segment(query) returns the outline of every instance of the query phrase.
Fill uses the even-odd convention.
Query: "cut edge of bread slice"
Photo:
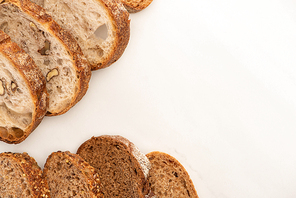
[[[152,197],[146,181],[151,167],[149,160],[134,144],[124,137],[116,135],[102,135],[104,136],[93,137],[85,142],[78,148],[77,153],[91,165],[95,168],[99,175],[102,185],[102,190],[106,198],[107,197],[112,197],[116,196],[123,197]]]
[[[43,179],[42,174],[42,170],[38,165],[34,158],[30,157],[27,153],[16,153],[6,152],[4,153],[0,153],[0,183],[1,183],[0,187],[1,197],[10,197],[11,195],[14,197],[23,197],[42,198],[40,197],[48,198],[50,197],[47,182]]]
[[[47,103],[48,105],[46,86],[46,82],[39,68],[35,64],[31,57],[27,54],[15,43],[11,41],[10,37],[0,30],[0,93],[0,140],[1,140],[7,143],[12,143],[16,144],[21,142],[26,139],[29,135],[41,122],[47,110]]]
[[[75,197],[76,195],[80,195],[80,197],[103,198],[103,195],[101,191],[101,184],[98,175],[92,166],[91,166],[77,154],[70,153],[69,151],[58,151],[52,153],[47,159],[44,167],[43,174],[44,179],[47,181],[49,188],[51,197]]]
[[[186,170],[178,160],[168,154],[159,151],[155,151],[149,153],[146,155],[150,161],[152,166],[148,179],[148,182],[152,192],[158,197],[164,198],[179,197],[198,198],[198,196],[193,183],[188,174]]]
[[[22,48],[32,57],[36,64],[41,70],[47,81],[47,88],[49,95],[49,105],[47,115],[51,116],[60,115],[66,112],[78,102],[86,93],[91,74],[91,69],[79,46],[76,41],[69,32],[61,28],[44,9],[28,0],[5,0],[0,3],[0,29],[3,29],[11,38],[11,40],[15,42]]]
[[[147,7],[151,4],[153,0],[122,0],[122,2],[129,13],[137,13],[137,12],[141,11]]]
[[[130,25],[129,14],[120,0],[83,0],[79,1],[63,0],[32,0],[36,3],[44,8],[48,12],[61,27],[69,31],[77,41],[93,70],[104,68],[109,66],[120,58],[128,45],[130,34]]]

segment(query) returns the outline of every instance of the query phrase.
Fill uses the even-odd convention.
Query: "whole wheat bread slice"
[[[151,152],[146,155],[150,161],[152,165],[148,179],[149,185],[157,197],[162,198],[198,198],[198,196],[193,184],[193,183],[184,167],[182,166],[180,162],[173,157],[165,153],[155,151],[157,152]]]
[[[80,155],[70,153],[69,151],[63,152],[59,151],[57,152],[53,152],[48,158],[45,164],[43,173],[44,177],[48,184],[51,198],[79,197],[82,198],[104,198],[100,190],[100,182],[96,172],[93,167],[92,167],[79,156]]]
[[[130,13],[135,13],[140,11],[144,9],[150,5],[153,0],[121,0],[125,7],[128,11]]]
[[[82,48],[82,50],[93,70],[104,68],[110,65],[120,58],[124,51],[128,43],[130,34],[130,27],[129,14],[119,0],[75,0],[77,1],[69,0],[32,0],[36,3],[46,9],[46,10],[62,27],[71,32],[74,37]]]
[[[106,136],[93,137],[82,144],[76,152],[97,170],[102,184],[102,191],[105,197],[106,198],[120,197],[123,198],[129,197],[136,198],[144,198],[149,191],[146,181],[150,167],[150,163],[144,154],[142,154],[136,146],[128,140],[120,136],[112,136],[104,135]]]
[[[43,197],[45,198],[49,198],[49,192],[48,188],[47,183],[42,177],[42,171],[35,160],[26,153],[10,153],[0,153],[0,198],[39,198]]]
[[[39,68],[35,64],[28,54],[27,54],[16,44],[11,41],[8,35],[0,30],[0,140],[9,143],[19,143],[26,139],[31,132],[37,127],[45,115],[47,108],[47,99],[46,82]]]
[[[0,0],[0,28],[11,37],[11,40],[17,43],[22,48],[32,57],[36,64],[41,70],[47,81],[46,85],[49,95],[49,105],[47,115],[59,115],[65,113],[81,99],[86,92],[91,73],[90,68],[77,43],[73,37],[66,31],[59,26],[44,9],[28,0]]]

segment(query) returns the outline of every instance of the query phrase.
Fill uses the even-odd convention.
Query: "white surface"
[[[156,150],[166,152],[177,158],[188,171],[201,198],[296,198],[296,25],[296,3],[292,0],[251,0],[247,1],[227,0],[222,1],[214,0],[155,0],[147,9],[139,13],[131,15],[131,40],[121,59],[109,68],[94,72],[86,96],[72,109],[64,115],[56,117],[46,117],[37,129],[20,145],[8,145],[0,142],[0,151],[27,152],[32,155],[42,167],[48,155],[53,151],[62,150],[76,151],[80,144],[91,137],[106,134],[119,134],[131,140],[145,153]]]

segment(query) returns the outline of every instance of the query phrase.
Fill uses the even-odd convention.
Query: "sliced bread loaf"
[[[89,65],[83,55],[80,48],[75,40],[68,32],[64,30],[48,15],[44,9],[28,0],[0,0],[0,28],[11,37],[11,40],[15,42],[31,56],[46,78],[47,82],[46,84],[49,95],[49,103],[47,115],[59,115],[66,112],[82,98],[87,89],[91,74]]]
[[[121,197],[122,198],[130,197],[135,198],[144,198],[148,191],[146,180],[150,169],[150,163],[144,154],[142,154],[136,146],[128,140],[120,136],[112,136],[104,135],[106,136],[93,137],[82,144],[76,152],[97,170],[102,184],[102,191],[105,198]]]
[[[128,11],[128,12],[133,13],[135,13],[140,11],[144,9],[150,5],[153,0],[121,0],[125,7]]]
[[[42,170],[38,165],[35,160],[26,153],[1,153],[0,156],[0,197],[10,198],[38,198],[45,197],[49,198],[49,192],[47,182],[43,180],[42,175]]]
[[[104,198],[100,190],[100,182],[94,169],[78,155],[70,153],[69,151],[63,152],[59,151],[51,154],[48,158],[45,164],[43,173],[44,177],[48,184],[51,198],[79,197],[82,198]]]
[[[11,41],[8,35],[0,30],[0,140],[9,143],[19,143],[26,139],[31,132],[37,127],[45,115],[47,107],[47,101],[46,82],[39,68],[35,64],[28,54],[27,54],[16,44]]]
[[[159,152],[152,152],[146,155],[150,161],[152,165],[148,179],[149,185],[157,197],[162,198],[198,198],[198,196],[193,184],[193,183],[184,167],[173,157],[165,153]]]
[[[69,31],[70,31],[81,47],[83,52],[92,68],[94,70],[107,67],[120,58],[124,51],[128,43],[130,34],[130,27],[129,14],[119,0],[81,0],[77,1],[69,0],[32,0],[36,3],[46,9],[46,10],[62,27]]]

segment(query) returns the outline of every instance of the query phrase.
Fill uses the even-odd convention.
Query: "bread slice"
[[[63,152],[59,151],[57,152],[53,152],[48,158],[45,164],[43,173],[44,177],[47,182],[49,186],[50,194],[51,198],[79,197],[84,198],[104,198],[100,190],[100,182],[94,169],[78,155],[70,153],[69,151]]]
[[[144,9],[150,5],[153,0],[121,0],[125,7],[128,11],[130,13],[135,13],[140,11]]]
[[[16,197],[29,198],[38,198],[45,197],[49,198],[49,192],[47,182],[43,180],[42,175],[42,171],[35,160],[26,153],[10,153],[1,153],[0,156],[0,197],[4,198],[13,197],[18,198]]]
[[[81,0],[77,1],[69,0],[32,0],[36,3],[46,9],[46,10],[61,26],[63,28],[70,31],[81,47],[83,52],[92,68],[94,70],[107,67],[120,58],[124,51],[128,43],[130,34],[130,27],[129,14],[119,0]]]
[[[47,99],[46,82],[39,68],[35,64],[28,54],[27,54],[14,43],[10,40],[9,36],[0,30],[0,140],[9,143],[19,143],[26,139],[31,132],[37,127],[45,115],[47,107]]]
[[[93,137],[82,144],[76,152],[97,170],[102,184],[102,191],[105,197],[105,198],[118,197],[127,198],[125,197],[141,198],[145,197],[149,190],[146,185],[146,179],[148,175],[150,167],[150,163],[144,154],[142,154],[136,146],[128,140],[120,136],[112,136],[104,135],[106,136]]]
[[[0,0],[0,28],[10,36],[12,41],[14,41],[30,55],[41,70],[47,81],[47,88],[49,95],[49,105],[47,115],[59,115],[64,113],[67,111],[80,100],[85,93],[88,87],[88,83],[91,75],[90,68],[77,43],[69,33],[61,28],[45,11],[45,10],[28,0]]]
[[[173,157],[165,153],[159,152],[151,152],[146,155],[150,161],[152,165],[148,179],[149,185],[157,197],[166,198],[198,198],[198,196],[193,184],[193,183],[184,167]]]

